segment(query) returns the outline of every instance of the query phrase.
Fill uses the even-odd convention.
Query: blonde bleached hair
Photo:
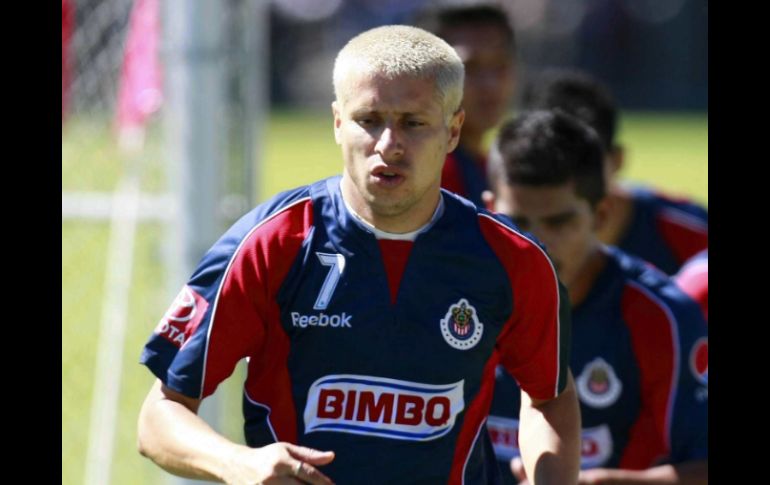
[[[351,73],[382,76],[388,79],[403,77],[434,80],[436,87],[436,94],[443,107],[447,122],[460,107],[463,95],[464,67],[463,63],[453,48],[442,39],[424,30],[415,27],[400,25],[391,25],[376,28],[363,32],[350,40],[341,50],[336,57],[333,74],[333,82],[336,99],[343,104],[347,101],[347,86]]]

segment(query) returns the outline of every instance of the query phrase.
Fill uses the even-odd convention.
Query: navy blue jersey
[[[642,187],[632,187],[633,212],[631,220],[623,235],[617,243],[618,247],[629,253],[653,264],[670,276],[675,274],[684,262],[700,251],[708,247],[708,213],[706,209],[690,201],[672,198]]]
[[[497,473],[485,424],[493,393],[495,368],[500,365],[516,376],[530,395],[546,399],[554,397],[565,387],[569,334],[568,300],[542,247],[515,230],[509,223],[444,190],[443,211],[414,241],[396,292],[391,291],[378,240],[345,208],[337,176],[277,196],[244,216],[210,249],[144,348],[141,361],[171,389],[198,399],[210,395],[244,357],[249,359],[243,402],[246,442],[252,447],[282,440],[336,453],[335,461],[321,469],[337,483],[359,483],[364,474],[368,483],[493,483]]]
[[[585,300],[572,310],[572,344],[570,366],[575,377],[582,418],[582,468],[600,467],[642,469],[664,462],[674,463],[707,458],[708,364],[707,330],[697,305],[677,288],[670,279],[656,269],[616,248],[606,247],[606,264]],[[496,387],[488,425],[494,448],[508,483],[515,483],[507,463],[518,454],[518,411],[520,404],[519,388],[513,378],[501,368],[496,373]]]

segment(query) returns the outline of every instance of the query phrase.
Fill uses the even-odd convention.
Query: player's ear
[[[484,190],[481,195],[482,202],[483,202],[486,209],[490,211],[494,211],[495,203],[495,196],[493,192],[489,190]]]
[[[624,164],[625,153],[623,145],[613,145],[607,154],[609,166],[609,173],[613,178],[617,176]]]
[[[459,142],[462,125],[464,121],[465,117],[465,113],[463,108],[459,108],[452,116],[450,120],[449,127],[450,136],[448,145],[447,149],[447,153],[452,152],[457,146]]]
[[[341,144],[340,137],[340,131],[342,122],[340,108],[338,101],[334,100],[331,105],[334,121],[334,130],[335,140],[338,145]]]

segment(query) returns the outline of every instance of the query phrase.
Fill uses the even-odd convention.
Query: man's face
[[[532,233],[544,244],[556,267],[562,282],[569,287],[587,260],[596,243],[594,232],[596,228],[596,214],[587,200],[578,196],[572,183],[559,186],[542,187],[517,184],[509,185],[498,180],[495,192],[494,211],[510,216],[521,229]]]
[[[465,129],[482,134],[495,126],[509,110],[515,87],[515,74],[514,55],[501,28],[488,25],[468,25],[448,29],[443,34],[444,39],[456,50],[465,67],[465,80],[463,106],[466,112]]]
[[[456,147],[463,118],[462,111],[454,114],[447,126],[443,107],[436,95],[434,81],[403,77],[388,81],[380,76],[352,73],[347,81],[345,92],[347,96],[343,103],[338,100],[333,103],[335,138],[342,150],[344,160],[343,193],[351,199],[347,201],[361,215],[380,225],[379,229],[404,232],[415,229],[430,218],[439,198],[441,173],[446,154]]]

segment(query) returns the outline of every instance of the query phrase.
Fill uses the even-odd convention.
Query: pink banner
[[[149,116],[160,108],[162,101],[162,76],[158,56],[158,48],[160,29],[159,5],[157,0],[136,0],[133,7],[126,41],[121,75],[116,120],[120,140],[142,138],[144,127]]]
[[[68,94],[71,76],[69,62],[70,62],[69,51],[70,40],[73,32],[74,18],[74,6],[71,0],[62,0],[62,121],[64,121],[68,106]]]

